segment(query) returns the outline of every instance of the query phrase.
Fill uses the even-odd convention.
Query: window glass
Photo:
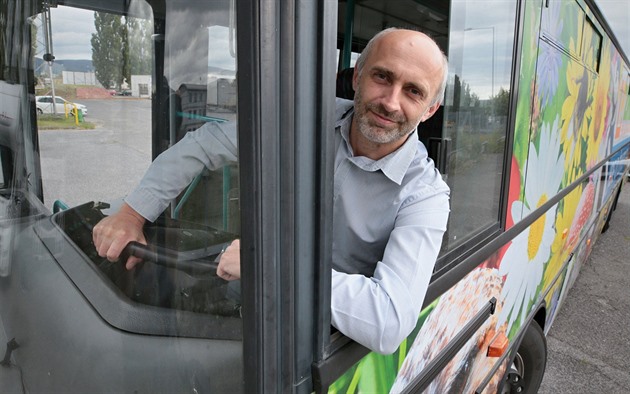
[[[5,184],[4,169],[5,168],[1,168],[0,171],[0,188],[4,188],[8,185]],[[0,148],[0,163],[3,163],[3,155],[2,148]]]
[[[173,136],[179,141],[187,132],[196,130],[204,125],[216,124],[220,125],[235,124],[237,115],[235,40],[234,21],[226,15],[225,20],[219,20],[219,24],[208,25],[203,23],[192,27],[193,32],[186,33],[175,19],[172,25],[167,24],[165,73],[170,89],[176,96],[175,104],[177,108],[171,108],[177,129]],[[194,185],[179,197],[172,211],[173,216],[207,225],[235,234],[239,233],[240,217],[238,201],[238,164],[232,163],[214,171],[206,170],[195,179]],[[224,2],[223,6],[227,7],[230,2]],[[177,32],[169,35],[169,31]]]
[[[449,75],[444,105],[430,119],[419,126],[418,135],[427,148],[430,157],[434,160],[451,189],[451,212],[448,227],[443,241],[442,254],[449,252],[483,232],[499,228],[501,209],[500,205],[510,97],[513,46],[517,1],[490,0],[446,2],[411,1],[355,3],[353,11],[347,9],[351,3],[340,3],[338,23],[338,48],[343,48],[348,28],[345,16],[349,11],[354,13],[351,50],[359,54],[370,38],[385,27],[417,28],[433,37],[449,58]]]
[[[597,72],[599,70],[599,66],[601,54],[602,42],[602,36],[597,29],[591,20],[587,18],[587,23],[585,23],[584,32],[584,42],[583,59],[588,67]]]
[[[223,324],[215,332],[221,337],[240,335],[239,282],[228,284],[216,276],[216,257],[228,242],[238,237],[240,218],[236,132],[236,43],[234,10],[229,0],[208,2],[166,1],[154,9],[143,0],[133,0],[125,10],[126,14],[89,11],[60,6],[52,10],[52,39],[56,61],[52,64],[41,63],[38,69],[36,95],[51,95],[54,88],[59,112],[63,113],[63,99],[84,107],[85,116],[79,124],[82,130],[49,127],[40,129],[41,168],[44,174],[45,204],[53,210],[57,201],[70,208],[56,215],[56,222],[117,290],[129,300],[141,305],[219,316],[235,323]],[[132,271],[127,271],[120,262],[112,263],[97,255],[88,229],[106,215],[114,214],[139,183],[154,158],[188,136],[193,131],[199,147],[204,145],[209,135],[213,135],[231,149],[229,154],[206,152],[212,168],[202,166],[190,175],[191,181],[169,200],[170,205],[157,220],[149,219],[144,231],[149,247],[155,254]],[[183,179],[188,168],[195,168],[183,153],[153,173],[152,185],[165,191],[176,180]],[[90,34],[76,35],[72,46],[64,44],[68,21],[81,21]],[[90,74],[92,78],[67,78],[83,84],[68,84],[60,77],[62,73]],[[206,321],[189,332],[212,332]],[[45,52],[45,46],[38,46],[38,51]],[[49,115],[41,114],[40,122]]]
[[[442,171],[451,189],[451,212],[447,231],[443,243],[443,251],[450,251],[484,230],[499,226],[500,203],[510,91],[513,41],[514,37],[516,1],[479,1],[456,2],[451,5],[449,48],[449,81],[447,85],[443,133],[451,148],[447,160],[447,171]]]
[[[10,194],[5,191],[11,187],[13,178],[17,178],[15,172],[14,165],[12,162],[15,156],[16,146],[20,146],[16,141],[20,132],[20,114],[22,95],[22,90],[19,84],[8,84],[0,79],[0,103],[2,106],[0,110],[0,196],[6,199]],[[1,207],[0,210],[0,217],[4,218],[6,213]]]

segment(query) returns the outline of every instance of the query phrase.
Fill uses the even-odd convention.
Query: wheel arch
[[[540,305],[533,318],[533,322],[534,321],[539,324],[540,327],[545,331],[546,322],[547,316],[547,312],[546,303],[543,301],[541,305]]]

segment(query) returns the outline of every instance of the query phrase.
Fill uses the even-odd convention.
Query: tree
[[[127,37],[125,51],[125,67],[124,78],[129,82],[132,75],[144,75],[151,74],[152,68],[152,43],[151,36],[153,32],[153,27],[151,21],[137,18],[128,17],[126,20],[126,31]]]
[[[99,12],[95,12],[95,16],[94,20],[96,32],[92,34],[91,42],[92,46],[92,60],[94,67],[97,80],[105,87],[109,88],[114,87],[119,87],[123,81],[124,54],[123,49],[126,33],[121,16]]]
[[[471,92],[470,85],[466,82],[461,80],[459,76],[455,74],[453,97],[454,95],[453,102],[454,111],[457,111],[472,107],[478,107],[480,102],[478,95],[474,92]]]
[[[500,89],[497,95],[493,97],[494,106],[495,114],[498,116],[506,116],[508,115],[510,100],[510,94],[508,90],[501,88]]]

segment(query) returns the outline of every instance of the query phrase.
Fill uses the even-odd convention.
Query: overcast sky
[[[53,53],[57,59],[84,59],[91,60],[91,34],[95,32],[93,12],[75,8],[59,6],[55,8],[51,8],[51,24],[53,35]]]
[[[596,0],[596,1],[620,43],[627,57],[630,57],[630,0]]]
[[[91,35],[94,31],[93,12],[60,6],[51,9],[54,44],[54,53],[57,59],[91,59],[91,50],[90,41]],[[630,57],[630,0],[596,0],[620,42],[627,56]]]

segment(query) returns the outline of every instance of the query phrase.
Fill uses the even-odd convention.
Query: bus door
[[[204,202],[187,201],[177,219],[170,210],[144,228],[150,254],[136,270],[126,271],[120,261],[111,262],[97,255],[90,230],[104,217],[113,213],[145,172],[152,158],[152,133],[162,151],[184,136],[179,131],[236,119],[235,86],[235,10],[232,2],[132,1],[71,1],[43,2],[44,9],[29,0],[0,4],[2,27],[0,81],[1,116],[0,121],[0,205],[0,318],[4,359],[0,372],[0,387],[11,392],[179,392],[238,392],[243,390],[241,290],[217,278],[214,261],[223,244],[238,237],[238,209],[224,210],[223,188]],[[52,28],[52,47],[57,49],[51,79],[42,58],[41,38],[47,28],[41,15],[49,11],[53,27],[85,20],[89,38],[75,37],[85,56],[81,68],[72,70],[71,61],[63,57],[63,35]],[[60,126],[65,119],[51,115],[36,115],[35,95],[49,95],[53,83],[57,95],[85,103],[90,110],[84,121],[93,126],[72,130],[43,126],[47,121]],[[95,77],[99,83],[88,84],[68,82],[68,75]],[[108,91],[131,91],[133,95],[112,94]],[[191,220],[191,209],[200,213]],[[58,206],[53,203],[57,198],[65,202]],[[167,101],[178,94],[182,99]],[[231,186],[225,193],[236,193]],[[220,186],[224,173],[220,167]],[[225,171],[229,178],[235,170]]]

